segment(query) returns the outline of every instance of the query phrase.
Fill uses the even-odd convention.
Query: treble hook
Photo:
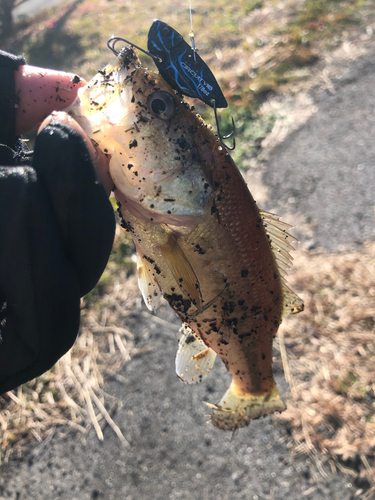
[[[235,131],[236,131],[235,127],[235,123],[233,117],[232,118],[232,132],[226,136],[222,136],[220,132],[220,130],[218,118],[216,105],[216,101],[214,99],[210,102],[212,102],[214,111],[217,130],[218,136],[220,140],[227,149],[232,151],[234,150],[236,145],[235,138]],[[225,140],[230,138],[233,137],[233,146],[229,146],[224,143],[224,139]]]
[[[107,46],[117,57],[119,53],[115,48],[114,49],[116,42],[121,41],[125,42],[131,46],[141,51],[155,60],[159,61],[161,64],[162,60],[160,57],[159,57],[152,54],[144,49],[125,39],[121,37],[116,36],[110,37],[107,42]]]

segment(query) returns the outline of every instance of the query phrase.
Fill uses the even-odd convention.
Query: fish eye
[[[155,116],[163,120],[170,120],[175,116],[176,112],[176,108],[175,101],[172,95],[166,92],[161,91],[157,91],[152,94],[148,97],[148,110]]]

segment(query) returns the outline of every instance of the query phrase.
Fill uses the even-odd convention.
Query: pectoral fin
[[[201,382],[209,373],[214,363],[216,357],[216,353],[212,349],[208,348],[200,338],[196,336],[188,326],[184,325],[181,329],[182,335],[179,342],[179,345],[176,357],[176,373],[182,381],[189,384]]]
[[[184,294],[191,298],[194,304],[200,313],[202,310],[202,301],[200,293],[200,289],[198,279],[191,265],[179,244],[176,236],[171,233],[168,239],[168,243],[159,247],[167,263],[176,282],[176,283]]]

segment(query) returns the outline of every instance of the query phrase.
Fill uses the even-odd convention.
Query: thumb
[[[67,113],[60,111],[62,112],[54,112],[43,121],[38,131],[39,135],[43,129],[50,125],[52,126],[58,124],[66,125],[77,132],[83,139],[88,150],[97,173],[108,196],[113,189],[114,185],[113,181],[109,173],[109,159],[99,148],[95,147],[90,139],[79,124],[69,115]]]

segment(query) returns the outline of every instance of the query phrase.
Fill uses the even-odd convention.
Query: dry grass
[[[313,254],[298,252],[294,271],[289,280],[293,289],[297,291],[305,301],[305,312],[286,321],[280,333],[279,340],[286,377],[290,385],[290,393],[287,403],[287,410],[276,419],[286,425],[292,436],[290,447],[294,454],[306,453],[313,457],[324,475],[323,463],[328,462],[333,470],[338,468],[356,478],[359,472],[359,484],[375,486],[375,269],[375,243],[365,245],[361,251],[338,254]]]
[[[111,261],[109,267],[110,281],[107,274],[97,287],[102,295],[87,296],[86,303],[82,301],[82,309],[80,334],[72,349],[48,372],[28,383],[0,397],[0,463],[7,462],[11,458],[21,457],[30,446],[40,443],[46,444],[58,428],[66,431],[69,427],[85,434],[93,426],[99,439],[103,441],[103,430],[108,424],[125,446],[129,444],[112,418],[120,402],[103,390],[104,379],[109,375],[123,383],[122,377],[118,373],[122,366],[137,352],[133,345],[131,332],[124,326],[134,307],[135,302],[139,302],[135,276],[129,277],[125,266],[120,270]]]
[[[374,335],[375,313],[375,244],[354,253],[335,255],[297,252],[290,286],[305,299],[305,313],[285,321],[279,340],[287,378],[291,387],[287,411],[276,418],[291,432],[291,452],[311,454],[324,476],[324,461],[356,477],[358,473],[374,487],[375,467],[375,344]],[[375,13],[372,1],[345,0],[338,2],[288,0],[251,2],[230,3],[225,0],[201,2],[193,4],[195,33],[200,52],[215,73],[230,103],[228,114],[234,114],[241,135],[241,119],[245,129],[251,126],[249,109],[254,102],[254,110],[270,94],[287,89],[296,92],[313,80],[314,70],[323,73],[330,49],[348,46],[353,31],[353,52],[359,54],[359,43],[373,43],[365,28],[373,26]],[[103,438],[103,427],[108,424],[122,437],[110,418],[119,403],[103,391],[103,382],[107,373],[121,381],[118,370],[134,351],[130,333],[113,325],[124,325],[139,296],[134,282],[126,280],[121,261],[109,267],[99,287],[101,296],[91,297],[83,309],[81,333],[73,349],[49,372],[0,399],[0,449],[2,462],[22,454],[30,442],[43,443],[59,429],[69,426],[85,434],[93,425],[99,438]],[[42,14],[32,23],[24,22],[5,48],[18,52],[24,51],[33,64],[76,71],[88,78],[108,61],[108,51],[105,46],[106,39],[115,32],[145,47],[148,28],[153,18],[160,18],[178,28],[186,38],[189,28],[188,2],[177,6],[168,1],[150,2],[141,10],[133,2],[109,2],[105,0],[85,0],[60,6],[52,13]],[[248,153],[249,142],[266,135],[261,131],[239,139],[237,151],[241,152],[241,142]],[[312,64],[319,56],[320,64]]]
[[[275,418],[286,427],[290,436],[289,446],[293,454],[308,454],[315,462],[322,475],[326,477],[327,463],[333,471],[338,469],[351,476],[366,493],[361,498],[372,499],[375,492],[375,292],[375,244],[367,244],[359,251],[337,254],[316,254],[299,250],[296,255],[295,265],[289,280],[292,287],[305,300],[305,312],[285,321],[279,335],[278,341],[290,390],[286,411]],[[128,278],[126,272],[110,264],[108,273],[112,278],[110,285],[100,285],[103,296],[89,299],[91,303],[83,304],[81,332],[73,349],[49,372],[0,399],[0,448],[3,462],[22,455],[30,444],[45,446],[57,429],[68,431],[69,427],[85,434],[93,426],[99,439],[103,439],[103,427],[109,424],[126,447],[127,442],[111,418],[120,402],[102,390],[107,374],[122,381],[119,369],[136,352],[132,344],[132,335],[127,328],[115,325],[126,325],[129,316],[139,312],[139,295],[135,277]]]

